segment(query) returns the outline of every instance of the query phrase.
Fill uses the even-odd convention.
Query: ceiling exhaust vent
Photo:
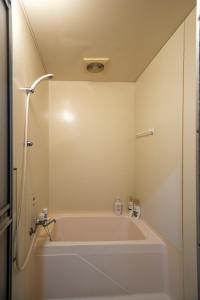
[[[103,71],[105,67],[105,64],[111,59],[109,58],[84,58],[83,60],[86,66],[86,70],[89,72],[94,73],[99,73]]]

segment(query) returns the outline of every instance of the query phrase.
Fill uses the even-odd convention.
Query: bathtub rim
[[[115,218],[123,218],[131,220],[138,228],[142,233],[146,239],[136,240],[112,241],[49,241],[45,233],[44,235],[44,230],[40,230],[38,235],[36,245],[40,247],[51,247],[78,246],[117,246],[144,245],[156,245],[161,247],[161,248],[165,247],[165,241],[142,219],[137,219],[124,214],[121,216],[117,216],[112,213],[82,213],[84,212],[78,213],[73,213],[59,213],[51,214],[50,217],[58,220],[64,218],[78,218],[82,217],[89,218],[100,218],[104,217]]]

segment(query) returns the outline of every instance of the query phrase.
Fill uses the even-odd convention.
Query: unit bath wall
[[[54,212],[76,210],[96,210],[94,211],[112,210],[113,203],[115,196],[120,196],[126,207],[128,196],[134,194],[134,144],[135,140],[134,121],[134,83],[72,82],[58,82],[54,81],[49,83],[50,117],[50,127],[49,131],[50,143],[50,209]]]
[[[21,180],[23,152],[26,94],[18,89],[30,85],[37,78],[45,73],[38,51],[36,47],[22,10],[17,0],[12,0],[12,7],[13,53],[13,166],[18,169],[13,174],[13,192],[14,230],[16,225],[17,202],[19,195]],[[30,241],[29,232],[32,219],[35,218],[40,208],[48,206],[49,190],[49,170],[48,166],[49,162],[48,153],[48,85],[44,81],[38,88],[30,104],[29,125],[29,131],[28,133],[34,144],[28,152],[28,158],[27,175],[25,197],[26,201],[22,213],[23,232],[21,233],[20,246],[21,252],[20,254],[22,261],[25,257],[25,253],[27,253]],[[32,300],[32,288],[35,289],[33,278],[34,278],[34,266],[33,257],[31,256],[30,262],[23,272],[17,272],[13,264],[13,300],[23,300],[27,299]],[[35,201],[33,203],[33,197],[35,197]],[[14,238],[14,243],[17,241]]]
[[[197,299],[196,270],[196,173],[195,155],[196,147],[195,129],[196,123],[196,85],[195,78],[196,74],[195,65],[195,11],[194,9],[149,65],[136,82],[135,101],[135,126],[136,132],[155,127],[155,135],[136,140],[135,157],[135,185],[136,197],[141,200],[144,219],[163,236],[168,244],[170,276],[170,294],[173,299],[183,299],[183,256],[184,252],[185,288],[185,299]]]

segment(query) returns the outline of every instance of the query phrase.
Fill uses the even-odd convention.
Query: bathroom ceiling
[[[195,5],[195,0],[50,0],[21,0],[23,6],[29,22],[39,50],[43,62],[47,72],[55,73],[55,80],[73,80],[116,81],[135,81],[149,63],[179,26]],[[106,64],[105,69],[102,73],[92,74],[87,72],[83,60],[86,57],[107,57],[111,60]]]

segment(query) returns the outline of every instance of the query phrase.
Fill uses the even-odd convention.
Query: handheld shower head
[[[49,80],[53,78],[55,76],[52,74],[48,74],[44,75],[37,79],[31,86],[32,87],[21,88],[19,89],[25,91],[27,94],[32,93],[34,93],[36,86],[43,80]]]
[[[34,82],[30,88],[32,93],[33,93],[37,85],[43,80],[49,80],[53,78],[55,76],[52,74],[47,74],[45,75],[44,75],[39,78]]]

